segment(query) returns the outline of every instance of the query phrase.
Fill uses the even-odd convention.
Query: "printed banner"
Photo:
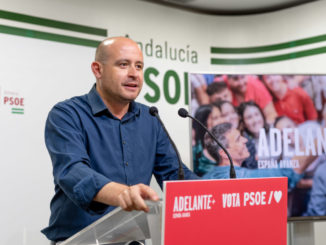
[[[191,99],[192,115],[204,124],[228,151],[234,162],[237,178],[278,177],[283,176],[288,178],[288,213],[288,217],[315,216],[326,216],[326,195],[320,193],[325,193],[326,187],[326,131],[325,127],[326,115],[326,76],[318,75],[311,75],[245,74],[189,74],[192,94]],[[194,172],[206,179],[222,179],[229,178],[228,166],[230,162],[226,155],[213,139],[209,137],[199,124],[193,123],[192,127],[193,133],[192,144]]]

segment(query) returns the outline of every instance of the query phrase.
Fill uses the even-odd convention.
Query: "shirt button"
[[[127,165],[125,166],[128,166],[128,162],[124,163]]]
[[[124,146],[126,143],[125,141],[122,142]]]

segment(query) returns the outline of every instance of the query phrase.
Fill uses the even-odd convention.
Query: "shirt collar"
[[[96,115],[102,112],[107,111],[112,115],[108,108],[107,108],[99,94],[96,89],[96,84],[94,84],[87,96],[88,98],[89,103],[91,107],[93,115]],[[125,118],[126,117],[130,118],[130,116],[133,115],[139,115],[140,111],[139,105],[134,101],[131,101],[127,114],[123,117]],[[127,115],[130,114],[132,114],[131,115]]]
[[[93,115],[95,115],[103,111],[107,110],[107,108],[97,91],[96,88],[96,84],[94,84],[87,96],[88,98],[89,103],[91,107]]]

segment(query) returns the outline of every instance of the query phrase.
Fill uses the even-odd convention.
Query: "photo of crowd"
[[[294,75],[264,74],[260,75],[226,74],[206,74],[192,73],[189,77],[191,88],[191,114],[203,123],[228,151],[234,162],[237,178],[278,177],[284,176],[288,178],[288,217],[311,216],[326,216],[326,75]],[[193,168],[195,173],[205,179],[214,179],[229,178],[229,161],[227,156],[211,137],[197,123],[193,122],[192,129],[192,140]]]

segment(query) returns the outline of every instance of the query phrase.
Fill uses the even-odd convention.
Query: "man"
[[[262,83],[257,77],[249,75],[228,75],[228,85],[232,92],[233,102],[234,106],[239,106],[242,102],[253,101],[261,108],[263,112],[268,123],[272,124],[277,116],[272,100],[272,98],[268,91]]]
[[[232,103],[232,94],[227,85],[225,82],[221,81],[222,82],[214,82],[209,85],[208,86],[206,90],[207,94],[208,94],[210,103],[214,103],[222,100],[224,101],[228,101]]]
[[[246,178],[269,177],[273,177],[284,176],[288,177],[288,182],[289,188],[294,188],[296,184],[300,179],[303,168],[295,169],[295,170],[288,168],[266,169],[250,169],[241,167],[242,162],[249,157],[249,153],[246,145],[247,139],[241,135],[238,129],[232,128],[232,123],[222,123],[214,127],[211,132],[226,149],[229,153],[233,161],[235,168],[237,178]],[[216,143],[209,135],[205,135],[205,144],[208,151],[219,163],[219,165],[215,167],[210,172],[203,176],[204,179],[224,179],[229,178],[229,173],[230,163],[228,158],[226,154]]]
[[[302,88],[298,87],[289,90],[285,81],[281,75],[264,75],[263,78],[266,87],[270,90],[274,97],[274,106],[279,116],[285,115],[291,119],[297,124],[302,123],[307,120],[317,120],[317,112],[314,106],[313,102],[309,96]]]
[[[194,113],[197,109],[199,106],[210,103],[209,102],[209,98],[206,92],[207,85],[206,80],[203,74],[198,74],[192,73],[191,75],[190,73],[191,91],[191,104],[192,112]]]
[[[149,114],[147,107],[134,101],[140,92],[143,84],[143,58],[142,53],[135,41],[122,37],[116,37],[107,39],[100,43],[96,51],[95,61],[90,65],[97,82],[88,94],[70,99],[55,105],[49,114],[46,124],[45,133],[46,145],[52,160],[55,189],[55,194],[51,202],[51,214],[49,226],[41,231],[51,240],[56,242],[64,240],[79,231],[118,206],[128,211],[133,210],[149,211],[144,201],[146,199],[155,201],[159,199],[155,191],[148,186],[153,173],[161,187],[163,180],[178,179],[178,163],[176,155],[166,135],[157,119]],[[186,178],[198,178],[184,166]]]

